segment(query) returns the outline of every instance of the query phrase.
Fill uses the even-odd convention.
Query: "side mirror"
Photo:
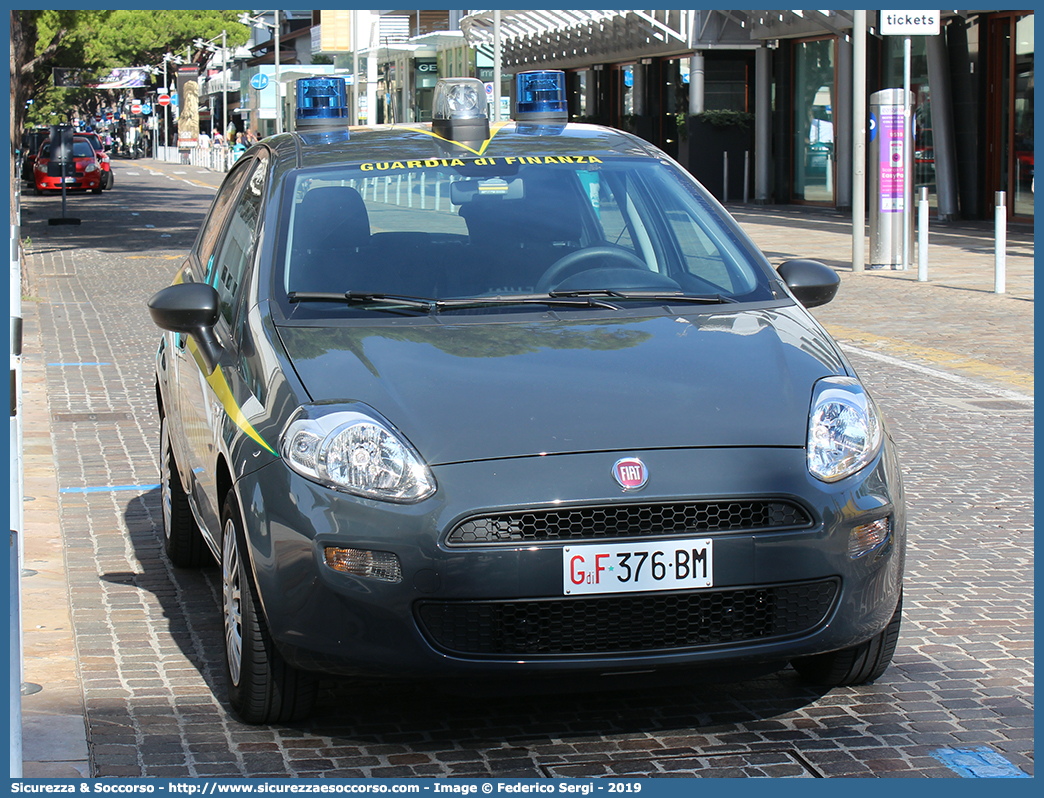
[[[199,351],[205,362],[208,375],[213,372],[220,358],[221,348],[214,334],[214,328],[219,317],[220,299],[216,289],[204,283],[180,283],[165,288],[153,295],[148,302],[150,314],[155,324],[163,330],[191,335],[197,342]]]
[[[819,306],[829,303],[835,296],[841,279],[833,269],[817,261],[801,259],[786,261],[778,267],[777,271],[796,298],[807,308]]]

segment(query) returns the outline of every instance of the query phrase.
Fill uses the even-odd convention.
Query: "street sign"
[[[142,104],[141,108],[141,112],[145,115],[151,115],[152,111],[152,107],[151,104],[146,102]]]
[[[166,94],[160,94],[157,101],[160,106],[168,106],[171,102],[171,97]]]
[[[911,36],[940,35],[940,12],[936,10],[921,10],[917,11],[903,10],[880,10],[880,31],[881,35],[898,36]]]
[[[135,102],[131,104],[131,112],[135,114],[140,114],[142,111],[142,107],[139,102]]]
[[[257,73],[250,80],[251,87],[258,90],[263,90],[268,85],[269,81],[268,77],[262,73]]]

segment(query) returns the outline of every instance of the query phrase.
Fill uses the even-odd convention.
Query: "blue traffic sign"
[[[268,77],[262,73],[258,73],[250,79],[250,83],[251,87],[258,90],[262,90],[268,85],[269,81]]]

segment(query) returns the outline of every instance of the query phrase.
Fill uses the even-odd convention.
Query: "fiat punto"
[[[839,283],[835,271],[809,259],[772,266],[728,214],[693,178],[655,147],[625,132],[565,122],[562,73],[521,73],[513,121],[488,122],[483,85],[467,78],[439,82],[432,123],[348,129],[343,116],[344,87],[331,78],[300,86],[297,130],[266,139],[245,152],[228,174],[174,283],[149,300],[153,319],[164,331],[156,357],[164,547],[176,567],[220,562],[228,696],[233,710],[248,722],[286,722],[310,712],[319,675],[454,679],[590,676],[790,663],[805,678],[826,686],[867,683],[886,671],[899,635],[906,520],[897,456],[880,412],[845,355],[806,309],[832,300]]]

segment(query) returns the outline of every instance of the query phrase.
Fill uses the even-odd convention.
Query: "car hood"
[[[743,446],[804,447],[813,383],[821,377],[846,371],[834,345],[802,309],[788,307],[693,315],[569,321],[548,315],[537,321],[479,321],[473,317],[457,321],[447,316],[434,323],[427,318],[360,327],[359,322],[278,326],[280,336],[312,401],[355,401],[370,405],[401,431],[431,465],[496,458],[593,451],[631,451],[658,448]]]

